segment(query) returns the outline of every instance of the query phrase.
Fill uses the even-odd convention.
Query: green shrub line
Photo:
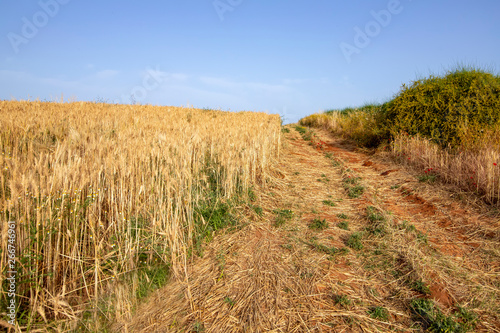
[[[407,84],[403,84],[400,91],[390,100],[381,104],[367,104],[357,108],[338,109],[325,111],[325,115],[335,116],[340,118],[337,131],[362,146],[374,148],[387,143],[396,135],[400,133],[405,133],[411,136],[416,135],[427,138],[445,148],[456,148],[477,143],[487,132],[500,129],[500,76],[488,72],[478,68],[463,66],[449,70],[442,76],[430,75],[429,77],[415,80]],[[309,116],[300,120],[299,124],[303,126],[314,126],[315,117]],[[304,134],[307,129],[303,128]]]
[[[418,134],[430,139],[444,147],[448,146],[457,147],[478,139],[482,130],[500,126],[500,77],[478,69],[462,67],[449,72],[444,76],[431,76],[427,78],[414,81],[409,85],[403,84],[400,93],[392,100],[382,107],[386,125],[393,135],[400,132],[405,132],[412,136]]]

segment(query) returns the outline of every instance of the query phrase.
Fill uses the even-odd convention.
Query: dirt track
[[[479,204],[473,206],[453,198],[457,194],[440,185],[419,182],[414,174],[380,156],[369,156],[323,131],[316,130],[315,142],[324,141],[323,149],[314,148],[293,129],[289,127],[280,163],[276,171],[276,183],[257,194],[258,198],[253,205],[263,207],[264,213],[261,218],[248,207],[241,207],[242,229],[219,235],[208,245],[202,258],[195,257],[189,265],[184,281],[173,281],[153,294],[130,319],[125,318],[113,328],[119,331],[139,332],[192,331],[217,332],[284,332],[419,331],[428,324],[411,311],[410,301],[417,298],[432,299],[445,315],[464,321],[454,314],[460,305],[477,316],[475,331],[500,332],[500,227],[497,219]],[[356,198],[350,198],[345,186],[364,186],[364,193]],[[311,229],[309,225],[315,220],[327,222],[328,227],[322,230]],[[360,234],[359,247],[353,242],[355,233]],[[275,225],[280,216],[279,211],[290,217],[281,217],[282,224]]]

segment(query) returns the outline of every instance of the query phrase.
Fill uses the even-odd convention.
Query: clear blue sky
[[[304,116],[321,110],[361,105],[368,102],[383,102],[399,91],[401,84],[432,73],[438,74],[461,63],[479,66],[498,73],[500,58],[500,0],[440,0],[351,0],[347,1],[319,0],[190,0],[108,1],[56,0],[26,1],[0,0],[0,99],[28,99],[57,100],[63,95],[65,100],[104,100],[123,103],[137,102],[164,105],[206,107],[237,111],[241,110],[262,111],[282,114],[288,122],[294,122]]]

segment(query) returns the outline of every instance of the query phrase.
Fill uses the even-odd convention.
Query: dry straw
[[[429,140],[418,136],[410,136],[403,134],[397,135],[392,143],[392,153],[404,163],[410,165],[415,168],[421,170],[423,176],[427,175],[432,176],[439,175],[445,182],[457,185],[461,188],[475,192],[482,196],[487,203],[499,205],[500,191],[500,150],[493,144],[498,141],[485,142],[475,147],[475,149],[460,149],[456,152],[452,152],[448,150],[440,148]]]
[[[183,274],[188,249],[192,246],[194,227],[194,209],[205,196],[212,181],[216,181],[220,188],[218,201],[228,201],[238,191],[244,191],[258,183],[265,184],[269,167],[279,155],[280,139],[280,116],[249,112],[238,113],[170,107],[116,105],[89,103],[53,103],[18,101],[0,101],[0,221],[3,229],[9,220],[17,221],[18,239],[17,247],[19,279],[18,290],[20,310],[28,310],[35,314],[30,320],[71,319],[111,288],[119,288],[121,278],[137,271],[139,267],[160,262],[170,263],[176,276]],[[1,251],[1,268],[6,266],[6,251]],[[6,238],[2,237],[1,249],[6,249]],[[0,283],[7,277],[2,273]]]

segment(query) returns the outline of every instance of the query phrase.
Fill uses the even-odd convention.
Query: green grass
[[[352,305],[352,301],[347,297],[349,296],[338,294],[334,294],[332,297],[334,301],[335,304],[338,305],[342,306],[343,308],[347,308],[351,306]]]
[[[230,297],[226,296],[224,299],[224,303],[228,304],[231,307],[233,307],[235,303],[234,302]]]
[[[358,232],[355,232],[349,236],[346,242],[346,245],[356,250],[361,250],[363,247],[363,245],[361,241],[362,237],[362,233]]]
[[[252,206],[253,211],[254,211],[257,215],[262,216],[263,211],[262,207],[258,206]]]
[[[373,307],[368,310],[367,312],[372,318],[383,321],[387,321],[388,319],[389,314],[387,310],[383,307],[377,306],[378,307]]]
[[[436,175],[426,174],[425,174],[417,177],[417,178],[419,181],[420,182],[434,183],[436,181],[437,177]]]
[[[209,199],[195,208],[195,222],[196,231],[193,236],[194,240],[194,247],[196,252],[201,256],[203,255],[202,244],[203,246],[204,241],[209,241],[212,239],[214,232],[215,232],[230,225],[234,226],[237,222],[237,220],[232,213],[232,207],[227,203],[221,203],[218,201]]]
[[[410,224],[410,222],[405,220],[400,227],[400,229],[403,229],[407,231],[408,232],[415,232],[417,231],[416,227],[412,224]]]
[[[313,238],[308,242],[309,241],[299,240],[303,243],[312,247],[316,250],[332,256],[339,254],[344,254],[348,252],[348,249],[344,247],[339,249],[338,250],[335,246],[329,247],[323,244],[319,243]]]
[[[202,323],[197,320],[196,320],[193,325],[193,327],[192,332],[201,333],[201,332],[205,332],[205,329],[203,323]]]
[[[329,225],[328,222],[327,223],[325,219],[322,220],[318,218],[316,218],[307,226],[311,229],[318,230],[322,230],[327,229]]]
[[[343,186],[347,191],[349,198],[357,198],[361,196],[364,192],[365,189],[364,186],[360,185],[359,182],[362,179],[359,177],[353,177],[349,176],[344,178],[343,177],[342,183],[343,181]],[[348,172],[348,170],[345,171]]]
[[[423,282],[420,280],[419,280],[412,282],[410,285],[412,289],[416,291],[426,295],[430,294],[430,290],[428,286]]]
[[[305,141],[311,141],[313,136],[314,132],[301,126],[295,126],[295,130],[301,134],[301,135]]]
[[[349,176],[345,178],[341,181],[345,184],[357,184],[361,179],[361,177],[353,177]]]
[[[349,222],[347,221],[342,221],[338,223],[337,226],[341,229],[345,230],[349,230]]]
[[[335,207],[336,205],[333,201],[329,200],[324,200],[321,202],[325,205],[332,206],[330,207]]]
[[[306,133],[307,129],[301,126],[295,126],[295,130],[301,134],[302,134],[302,135]]]
[[[370,222],[370,225],[365,229],[368,231],[372,234],[377,235],[384,235],[386,232],[385,224],[386,220],[385,216],[373,206],[369,206],[366,208],[367,218]]]
[[[141,299],[146,297],[153,291],[165,285],[169,278],[170,272],[169,265],[161,265],[161,266],[146,268],[142,269],[139,273],[139,284],[136,293],[137,298]]]
[[[339,160],[335,159],[332,159],[332,166],[334,167],[338,167],[342,165],[342,164]]]
[[[294,215],[294,213],[292,210],[286,209],[283,209],[279,210],[275,210],[272,212],[276,215],[275,226],[277,226],[277,227],[282,225],[286,222],[292,219]]]
[[[342,213],[338,214],[337,213],[337,217],[341,219],[348,219],[348,216],[346,214]]]
[[[353,187],[347,187],[347,190],[349,198],[357,198],[361,196],[364,192],[365,188],[364,187],[360,185],[357,185]]]
[[[418,298],[411,301],[410,306],[410,310],[412,311],[414,320],[422,325],[424,329],[433,332],[445,333],[450,332],[462,333],[463,332],[468,332],[474,329],[477,317],[474,313],[463,308],[459,308],[458,312],[451,316],[447,316],[442,313],[439,308],[435,306],[432,300],[423,298]]]
[[[368,206],[366,209],[367,215],[368,220],[372,222],[385,222],[385,218],[376,208],[372,206]]]

